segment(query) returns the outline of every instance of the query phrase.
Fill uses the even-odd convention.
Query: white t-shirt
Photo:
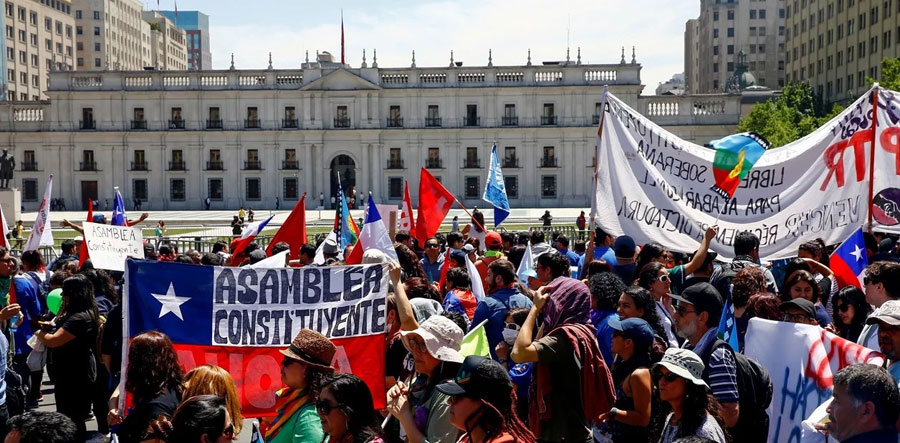
[[[478,232],[475,226],[471,222],[468,226],[468,237],[478,239],[479,241],[479,251],[484,252],[486,248],[485,247],[485,242],[486,232]]]

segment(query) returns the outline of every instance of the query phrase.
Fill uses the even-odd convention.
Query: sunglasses
[[[655,374],[655,377],[658,382],[659,381],[663,379],[667,381],[666,382],[670,383],[674,382],[680,378],[682,378],[676,374],[672,372],[669,372],[665,374],[659,372]]]
[[[679,305],[676,309],[676,313],[680,316],[684,316],[691,313],[695,313],[698,311],[694,310],[688,310],[685,305],[679,304]]]
[[[426,248],[435,249],[440,247],[440,245],[438,244],[426,244]]]
[[[670,277],[666,274],[665,274],[658,277],[658,281],[663,282],[668,282],[670,281]]]
[[[520,326],[518,324],[514,323],[505,323],[505,324],[504,328],[516,331],[518,331],[520,330]]]
[[[837,309],[841,312],[847,312],[849,309],[850,305],[848,304],[843,304],[835,308]]]
[[[223,430],[223,435],[228,438],[233,440],[235,435],[235,431],[234,424],[232,423]]]
[[[320,415],[327,415],[333,410],[339,408],[339,405],[333,405],[323,399],[319,399],[316,403],[316,409]]]

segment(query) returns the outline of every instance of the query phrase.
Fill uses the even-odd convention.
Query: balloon
[[[47,299],[47,303],[49,311],[55,315],[58,314],[59,309],[61,305],[62,299],[62,288],[58,288],[53,290],[48,294]]]

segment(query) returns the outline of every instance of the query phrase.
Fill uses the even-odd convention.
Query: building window
[[[148,183],[147,179],[132,179],[132,199],[139,200],[143,201],[148,200]]]
[[[247,158],[244,169],[249,170],[257,170],[261,169],[261,163],[259,159],[259,149],[247,149]]]
[[[285,154],[283,162],[283,169],[290,170],[295,170],[299,169],[299,166],[296,153],[296,149],[291,148],[285,150]]]
[[[286,177],[283,181],[283,191],[282,198],[286,201],[291,201],[299,199],[299,190],[298,179],[295,177]]]
[[[388,179],[389,197],[391,199],[403,199],[403,178],[399,177],[391,177]]]
[[[541,117],[541,125],[555,125],[557,124],[554,105],[553,103],[543,103],[543,113]]]
[[[734,11],[733,9],[729,9],[727,12],[727,19],[730,20],[734,20]]]
[[[286,106],[284,110],[284,115],[283,128],[297,128],[299,123],[296,114],[296,110],[294,106]]]
[[[209,178],[208,181],[208,196],[210,200],[214,200],[218,201],[223,200],[224,196],[223,178]]]
[[[518,168],[518,159],[516,153],[516,147],[508,146],[504,148],[504,154],[502,167],[507,168]]]
[[[341,106],[337,106],[336,111],[334,122],[334,127],[339,128],[350,128],[350,119],[348,111],[348,106]]]
[[[466,156],[464,160],[464,168],[476,168],[480,167],[478,156],[478,147],[466,147]]]
[[[542,176],[541,181],[541,194],[542,198],[556,198],[557,194],[556,176]]]
[[[22,180],[23,190],[22,200],[28,202],[38,201],[38,180],[30,178]]]
[[[518,198],[518,183],[517,176],[504,176],[504,183],[507,193],[507,198]]]
[[[401,111],[400,105],[391,105],[389,108],[389,115],[387,123],[387,126],[390,127],[398,128],[403,126]]]
[[[100,27],[94,27],[94,31],[93,31],[95,36],[100,36]]]
[[[246,178],[246,186],[245,199],[254,201],[260,200],[261,196],[261,186],[259,178]]]
[[[729,55],[733,55],[734,53],[734,45],[728,45],[727,48],[727,54]]]
[[[175,201],[184,201],[186,192],[185,183],[185,179],[181,178],[177,178],[175,179],[170,179],[170,200]]]
[[[713,55],[719,55],[719,47],[717,46],[713,46],[712,51],[713,49]],[[730,44],[729,47],[732,47]]]
[[[719,36],[719,30],[717,29],[713,29],[713,38],[718,38]]]
[[[464,126],[480,126],[480,121],[477,110],[477,105],[471,104],[466,104],[466,113],[464,117]]]
[[[440,148],[434,147],[428,147],[428,156],[426,160],[426,168],[435,169],[442,168],[442,161],[440,157]]]
[[[727,37],[734,37],[734,28],[727,28]]]
[[[555,147],[551,146],[543,146],[543,155],[541,159],[541,167],[557,167],[557,161],[555,157]]]
[[[466,176],[465,179],[465,198],[470,199],[478,198],[480,196],[479,177],[477,176]]]

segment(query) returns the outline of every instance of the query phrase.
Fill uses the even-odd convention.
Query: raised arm
[[[711,226],[706,229],[704,237],[696,253],[691,261],[684,265],[684,275],[687,276],[698,270],[703,264],[706,259],[709,246],[712,238],[714,238],[717,232],[717,226]]]
[[[401,330],[414,330],[418,328],[418,324],[416,319],[410,302],[405,292],[404,284],[400,281],[402,270],[399,264],[394,260],[389,263],[389,269],[391,281],[394,288],[395,299],[401,324]]]

